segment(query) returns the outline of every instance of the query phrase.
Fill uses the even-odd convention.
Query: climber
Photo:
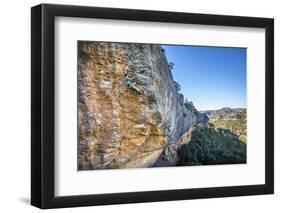
[[[129,88],[133,88],[134,89],[138,92],[141,93],[141,91],[136,87],[136,83],[132,80],[134,80],[134,77],[132,78],[128,76],[129,75],[125,73],[124,80],[125,85]]]
[[[165,136],[169,136],[169,131],[170,131],[168,127],[165,127],[162,132],[162,135]]]

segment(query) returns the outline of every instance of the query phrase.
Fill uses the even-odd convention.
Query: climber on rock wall
[[[134,76],[133,78],[129,77],[127,73],[125,73],[124,78],[124,82],[126,86],[126,87],[135,89],[137,92],[141,93],[141,91],[136,87],[136,83],[134,81]]]

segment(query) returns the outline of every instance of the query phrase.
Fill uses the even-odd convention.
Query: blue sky
[[[181,92],[187,99],[192,101],[198,110],[217,109],[224,107],[229,107],[233,108],[240,107],[246,107],[246,49],[244,48],[203,47],[198,46],[183,46],[161,45],[166,51],[166,56],[169,62],[173,62],[174,66],[172,72],[174,79],[181,84]]]

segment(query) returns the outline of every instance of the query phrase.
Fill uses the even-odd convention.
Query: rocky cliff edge
[[[201,124],[204,126],[208,121],[195,108],[184,103],[184,96],[179,93],[164,52],[160,45],[96,42],[78,41],[78,48],[78,153],[79,157],[78,164],[80,170],[112,168],[131,168],[156,166],[159,159],[166,162],[162,165],[175,165],[177,158],[177,148],[183,144],[189,142],[193,128]],[[126,74],[132,85],[128,86],[124,80]]]

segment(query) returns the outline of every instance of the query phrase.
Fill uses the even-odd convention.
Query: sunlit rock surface
[[[192,128],[198,119],[197,110],[192,110],[185,106],[182,95],[178,93],[165,55],[160,45],[90,42],[78,41],[78,48],[78,152],[79,156],[78,165],[80,170],[112,168],[132,168],[157,166],[157,159],[164,159],[166,165],[174,165],[176,160],[176,151],[178,144],[187,143],[192,132]],[[134,80],[136,89],[127,87],[124,83],[124,76],[126,72]]]

